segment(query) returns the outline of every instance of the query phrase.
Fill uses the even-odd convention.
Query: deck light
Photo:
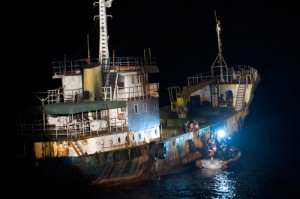
[[[218,137],[220,138],[224,138],[225,136],[225,130],[223,129],[219,129],[217,132]]]

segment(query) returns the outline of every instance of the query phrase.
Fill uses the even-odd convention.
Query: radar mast
[[[220,23],[221,25],[220,20],[217,19],[216,11],[215,10],[216,28],[217,33],[218,49],[218,54],[211,68],[211,76],[220,75],[220,80],[221,82],[225,82],[224,77],[224,73],[228,74],[227,65],[223,57],[222,52],[221,32]],[[226,78],[226,82],[228,82],[228,75],[226,75],[227,79]]]
[[[99,0],[99,2],[95,2],[94,5],[98,4],[99,8],[99,15],[94,17],[99,19],[99,62],[101,65],[103,60],[107,60],[109,58],[108,39],[107,22],[106,7],[110,8],[113,0]]]

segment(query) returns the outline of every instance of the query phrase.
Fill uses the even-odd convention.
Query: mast
[[[103,76],[102,74],[102,70],[104,67],[104,71],[108,65],[109,52],[108,48],[107,23],[106,16],[107,18],[106,11],[106,7],[111,7],[112,0],[99,0],[98,2],[94,2],[93,6],[99,6],[99,14],[96,16],[94,16],[94,19],[98,18],[99,22],[99,50],[98,65],[94,67],[86,68],[84,69],[83,78],[84,86],[84,90],[87,94],[86,100],[91,101],[97,101],[102,100],[102,92],[103,94],[102,81]],[[88,51],[88,53],[88,58],[90,55]]]
[[[215,11],[216,25],[217,36],[218,46],[218,53],[219,57],[218,55],[219,58],[218,63],[221,64],[222,64],[222,60],[220,55],[222,55],[222,49],[221,45],[222,47],[221,36],[220,20],[217,19],[216,13]]]
[[[89,41],[89,35],[87,35],[87,41],[88,55],[88,60],[90,60],[90,54]]]
[[[98,4],[99,8],[99,15],[95,17],[99,18],[99,63],[102,64],[102,61],[107,59],[109,58],[108,39],[107,26],[107,22],[106,7],[110,8],[113,0],[99,0],[99,2],[95,2],[94,5]]]
[[[218,54],[211,68],[211,75],[214,76],[215,69],[217,68],[217,72],[219,72],[220,77],[220,81],[223,82],[225,81],[223,76],[225,75],[223,73],[225,72],[226,74],[227,79],[226,82],[228,82],[228,77],[227,72],[228,72],[226,63],[223,57],[222,52],[221,32],[220,23],[221,25],[220,20],[217,19],[216,11],[215,10],[216,28],[217,35],[218,47]],[[225,67],[225,71],[224,70]]]

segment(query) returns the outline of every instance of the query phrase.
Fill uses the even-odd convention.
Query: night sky
[[[112,16],[108,21],[109,47],[111,56],[114,49],[116,56],[143,56],[144,49],[151,49],[152,56],[156,58],[161,74],[153,76],[153,81],[160,83],[161,106],[169,103],[167,91],[167,86],[182,86],[186,84],[188,76],[203,72],[209,71],[217,55],[217,36],[215,28],[215,10],[221,23],[221,35],[224,59],[229,67],[235,67],[239,65],[249,65],[258,69],[261,74],[262,80],[256,94],[264,104],[272,102],[273,106],[263,106],[265,112],[274,111],[272,107],[281,108],[289,106],[283,110],[296,117],[300,114],[299,95],[299,77],[300,16],[296,5],[294,4],[231,1],[211,1],[203,3],[199,1],[171,0],[158,1],[152,0],[133,0],[129,1],[119,0],[114,0],[111,8],[107,8],[107,14]],[[52,80],[52,69],[51,62],[63,60],[65,55],[67,60],[87,58],[87,36],[89,34],[91,57],[98,57],[98,26],[93,18],[98,12],[98,7],[93,7],[93,1],[77,1],[59,0],[61,1],[38,2],[23,2],[13,5],[13,17],[9,22],[10,32],[9,54],[13,56],[9,61],[15,63],[4,69],[7,75],[12,74],[17,85],[5,86],[5,91],[15,98],[14,105],[30,104],[34,98],[29,90],[41,92],[61,86],[60,80]]]
[[[215,29],[215,10],[218,18],[221,22],[221,34],[223,53],[226,62],[229,67],[240,65],[251,65],[260,71],[262,78],[262,84],[279,82],[286,87],[281,89],[277,87],[266,88],[270,94],[280,92],[296,92],[292,89],[299,83],[295,74],[299,73],[297,58],[298,54],[300,26],[299,14],[295,5],[284,5],[280,3],[257,3],[251,2],[247,3],[238,1],[227,2],[223,1],[213,1],[202,3],[198,1],[187,2],[182,0],[144,1],[133,0],[129,1],[114,0],[111,8],[107,9],[107,14],[112,15],[108,20],[109,47],[110,53],[115,50],[115,56],[143,56],[143,49],[151,49],[152,56],[156,57],[161,72],[159,76],[155,76],[155,81],[160,81],[160,90],[162,99],[161,104],[168,103],[166,86],[185,85],[188,75],[209,71],[212,64],[217,55],[217,37]],[[87,37],[89,33],[91,57],[97,57],[98,51],[98,36],[97,27],[93,18],[98,12],[98,7],[93,7],[93,1],[75,1],[62,0],[58,2],[25,3],[19,7],[20,21],[14,25],[16,29],[20,28],[16,39],[22,58],[18,67],[18,79],[22,81],[21,87],[35,91],[43,91],[57,87],[51,78],[52,72],[51,61],[62,61],[65,54],[68,60],[87,58]],[[289,82],[283,83],[283,78],[288,78]]]
[[[279,107],[294,104],[291,108],[300,112],[298,103],[299,97],[299,84],[298,77],[299,71],[300,19],[296,5],[292,4],[231,1],[211,1],[203,3],[199,1],[169,0],[160,1],[150,0],[141,1],[135,0],[128,1],[114,0],[111,8],[107,9],[107,14],[112,15],[108,20],[109,47],[111,56],[114,49],[116,56],[143,56],[143,50],[150,48],[152,56],[157,58],[160,74],[154,76],[152,80],[160,82],[161,105],[168,104],[167,86],[186,85],[188,75],[209,71],[217,55],[217,35],[215,29],[215,10],[221,23],[221,35],[224,59],[229,67],[235,67],[239,65],[250,65],[258,69],[261,74],[262,80],[258,91],[265,102],[272,103]],[[34,3],[29,1],[14,5],[15,20],[10,25],[13,31],[11,35],[10,50],[14,64],[13,73],[17,83],[17,90],[21,92],[14,92],[19,102],[30,103],[31,99],[25,97],[30,91],[44,91],[60,86],[60,80],[51,80],[52,72],[51,62],[64,60],[64,54],[68,60],[87,58],[87,36],[89,34],[91,57],[98,57],[98,38],[97,25],[93,19],[98,13],[98,7],[93,7],[93,1],[76,1],[60,0],[59,3],[55,1]],[[6,67],[6,71],[11,72],[11,67]],[[8,92],[12,91],[9,86]]]

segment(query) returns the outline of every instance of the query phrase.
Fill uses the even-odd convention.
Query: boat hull
[[[87,154],[75,157],[60,157],[38,158],[27,158],[26,168],[30,168],[25,173],[33,180],[34,184],[51,184],[51,186],[73,186],[77,185],[96,186],[111,186],[126,183],[154,178],[159,178],[164,175],[180,172],[195,165],[195,161],[206,157],[207,149],[206,141],[211,132],[220,126],[220,122],[226,124],[229,128],[228,134],[232,135],[238,133],[237,129],[241,128],[242,123],[236,121],[245,119],[248,112],[246,106],[243,111],[237,112],[224,120],[199,129],[196,129],[192,132],[183,133],[183,131],[174,136],[169,137],[158,141],[154,141],[140,145],[111,151],[101,152],[97,152],[93,154]],[[27,143],[27,148],[34,143]],[[236,125],[236,129],[230,127]]]
[[[194,144],[194,139],[200,139],[198,138],[186,139],[197,134],[195,133],[189,133],[181,136],[158,143],[154,142],[134,147],[124,149],[74,157],[57,157],[34,159],[33,161],[27,162],[27,165],[30,169],[29,173],[26,171],[36,183],[52,184],[53,186],[80,185],[99,185],[108,186],[154,178],[160,178],[160,176],[182,171],[190,163],[203,156],[201,147],[196,147]]]

